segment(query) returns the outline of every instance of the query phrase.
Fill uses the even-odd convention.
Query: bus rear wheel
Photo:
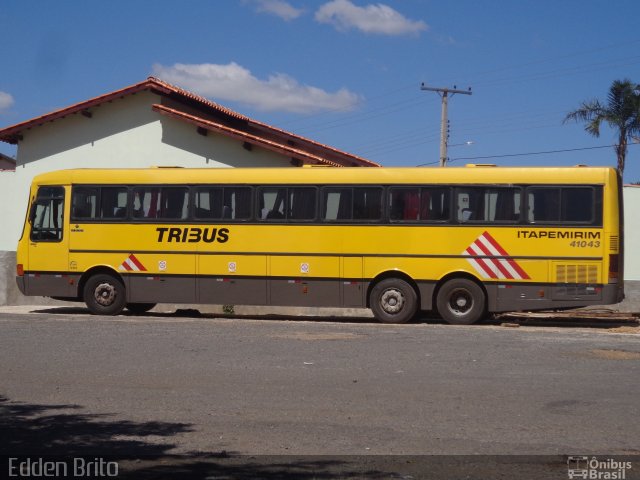
[[[447,281],[439,290],[437,296],[436,303],[438,311],[443,320],[450,324],[459,325],[469,325],[479,321],[485,311],[486,298],[483,289],[476,283],[468,279],[462,278],[458,278]]]
[[[108,274],[98,274],[89,278],[84,287],[83,294],[83,298],[91,313],[98,315],[117,315],[124,309],[126,302],[125,288],[123,283],[117,278]]]
[[[394,278],[387,278],[377,283],[371,291],[369,299],[370,306],[377,320],[384,323],[405,323],[411,320],[416,314],[418,305],[417,294],[411,285],[402,279]]]

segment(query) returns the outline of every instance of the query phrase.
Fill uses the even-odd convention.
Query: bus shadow
[[[498,314],[482,322],[487,325],[510,327],[516,327],[520,326],[533,327],[578,328],[587,328],[613,331],[617,330],[623,333],[640,333],[640,322],[637,314],[628,314],[611,311],[597,310],[577,310],[573,311],[555,311],[526,313],[520,312]]]
[[[640,322],[638,314],[626,314],[613,311],[593,310],[576,310],[571,311],[521,312],[498,314],[487,317],[474,325],[475,327],[490,326],[519,327],[519,326],[538,327],[610,329],[622,329],[627,333],[640,333]],[[174,311],[160,312],[151,311],[143,314],[134,314],[125,310],[117,317],[100,317],[104,318],[145,318],[172,319],[186,318],[199,319],[224,319],[263,320],[305,322],[357,324],[379,324],[373,317],[355,316],[305,315],[277,314],[273,313],[263,314],[231,314],[203,312],[194,308],[179,308]],[[28,312],[34,314],[45,314],[75,316],[91,314],[86,307],[76,306],[56,306],[54,307],[39,307]],[[433,313],[421,313],[411,324],[440,325],[449,325]]]
[[[202,312],[195,308],[179,308],[174,311],[152,311],[141,314],[136,314],[125,310],[116,317],[105,316],[97,317],[106,319],[113,318],[157,318],[161,319],[182,318],[205,319],[231,319],[254,320],[295,321],[326,322],[363,323],[377,324],[378,323],[373,317],[357,316],[310,315],[306,314],[300,315],[269,313],[265,314],[233,314]],[[79,306],[40,306],[28,311],[29,314],[65,315],[70,316],[90,315],[88,308]]]

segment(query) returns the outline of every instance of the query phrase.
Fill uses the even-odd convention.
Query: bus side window
[[[561,187],[529,187],[527,196],[528,206],[527,219],[529,223],[559,222],[566,223],[592,224],[602,225],[602,187],[594,186],[581,187],[571,186],[563,186]]]
[[[245,220],[249,219],[251,215],[251,187],[231,187],[204,187],[196,189],[195,200],[195,217],[198,219],[214,219]]]
[[[519,221],[520,217],[520,201],[521,197],[519,188],[509,187],[465,187],[457,190],[457,219],[459,223],[465,223],[469,222],[480,223],[515,223]]]
[[[313,187],[290,187],[288,190],[288,206],[287,219],[295,221],[310,221],[316,219],[316,189]]]
[[[215,188],[204,187],[197,189],[195,196],[195,217],[199,219],[207,219],[222,218],[222,199],[223,193],[222,188],[213,187]]]
[[[258,189],[258,201],[261,208],[259,215],[259,219],[264,220],[277,220],[285,218],[285,211],[286,193],[287,189],[283,187],[267,187]]]
[[[226,218],[236,220],[247,220],[251,218],[252,212],[252,191],[251,187],[224,187],[223,203],[223,218]]]
[[[160,218],[173,219],[186,219],[188,216],[189,194],[187,188],[179,187],[168,187],[161,189],[161,205]]]
[[[348,187],[333,187],[324,189],[323,193],[322,214],[322,220],[326,221],[345,220],[350,220],[352,217],[352,189]]]
[[[382,216],[382,188],[376,187],[357,187],[353,189],[353,220],[380,220]]]
[[[594,189],[590,187],[580,187],[576,188],[562,188],[562,220],[570,222],[591,223],[594,218]]]
[[[485,220],[493,222],[500,222],[511,223],[519,221],[520,217],[520,201],[521,197],[519,188],[509,188],[487,188],[485,194],[485,203],[486,207]]]
[[[550,187],[543,187],[539,188],[528,188],[528,204],[527,221],[530,223],[556,222],[560,220],[560,188]]]
[[[438,221],[440,222],[449,220],[450,214],[450,200],[451,196],[449,187],[431,187],[427,188],[423,188],[421,194],[420,219],[426,221]]]
[[[43,241],[58,242],[62,240],[63,236],[64,187],[39,187],[30,215],[31,224],[31,234],[30,239],[33,241]]]
[[[399,188],[391,188],[389,198],[390,221],[404,221],[441,222],[449,220],[450,200],[451,196],[449,187],[425,187],[421,188],[413,187],[403,187]]]
[[[112,219],[125,218],[127,215],[127,201],[128,193],[126,187],[101,187],[100,204],[101,218],[106,219]]]
[[[146,219],[147,218],[157,218],[160,211],[160,189],[156,187],[138,187],[134,189],[134,198],[133,207],[134,217]]]
[[[71,219],[95,219],[97,215],[97,206],[99,195],[99,187],[85,187],[77,186],[72,188],[72,198]]]
[[[420,207],[420,193],[418,188],[394,188],[390,190],[389,201],[389,205],[390,219],[393,221],[414,221],[419,219]]]
[[[456,218],[459,223],[465,223],[472,218],[471,202],[469,193],[464,191],[457,191],[456,194],[456,205],[457,211]]]

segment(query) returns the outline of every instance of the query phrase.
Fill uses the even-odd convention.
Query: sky
[[[132,84],[153,76],[199,94],[257,120],[388,166],[438,165],[440,138],[441,99],[437,92],[421,90],[421,85],[469,90],[471,95],[456,94],[449,98],[449,166],[488,162],[502,166],[581,164],[615,166],[615,131],[603,126],[599,139],[588,135],[581,124],[563,122],[567,113],[589,99],[605,100],[613,80],[628,79],[640,84],[640,7],[637,0],[489,0],[485,1],[385,0],[182,0],[109,0],[0,0],[0,23],[2,30],[0,80],[0,129]],[[640,144],[631,144],[628,149],[625,183],[640,182]],[[14,157],[16,148],[0,141],[0,152]]]

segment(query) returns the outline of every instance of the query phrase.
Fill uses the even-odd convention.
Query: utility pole
[[[460,94],[471,95],[471,87],[467,90],[458,90],[454,84],[454,89],[429,87],[422,83],[421,86],[421,90],[431,91],[435,91],[441,96],[442,100],[441,125],[440,159],[440,166],[442,167],[446,166],[447,159],[448,133],[448,97],[458,93]]]

